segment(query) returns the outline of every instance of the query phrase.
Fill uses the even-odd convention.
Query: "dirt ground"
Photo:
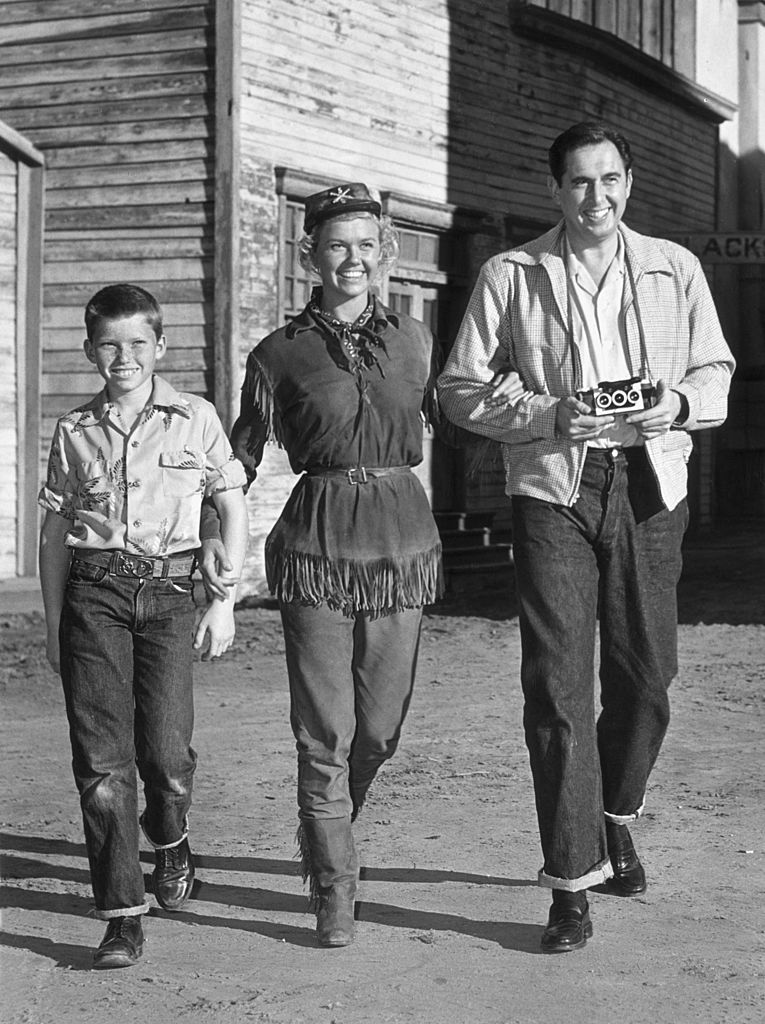
[[[417,686],[400,751],[376,781],[369,804],[354,827],[363,866],[356,943],[347,949],[318,950],[295,859],[294,755],[278,614],[266,606],[239,610],[236,648],[222,663],[198,663],[196,675],[198,773],[191,825],[200,881],[193,900],[176,916],[154,909],[146,919],[147,944],[140,964],[126,971],[92,972],[89,964],[104,927],[89,915],[92,904],[59,683],[44,664],[42,618],[36,613],[0,615],[2,659],[2,831],[4,916],[1,1021],[16,1024],[122,1024],[127,1021],[292,1024],[531,1024],[561,1020],[575,1024],[759,1024],[765,1017],[763,666],[765,651],[765,541],[750,523],[688,545],[680,599],[680,674],[673,688],[673,721],[650,787],[646,815],[633,831],[650,880],[646,896],[631,900],[592,894],[593,938],[583,951],[556,957],[540,955],[539,942],[549,899],[534,881],[540,864],[530,773],[522,737],[517,618],[509,592],[484,593],[430,610],[425,619]],[[143,853],[147,876],[153,862]]]

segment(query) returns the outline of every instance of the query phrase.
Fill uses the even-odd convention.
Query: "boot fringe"
[[[300,859],[300,867],[303,884],[309,883],[309,910],[317,912],[319,904],[319,886],[312,868],[310,844],[302,822],[298,826],[296,834],[296,841],[298,848],[298,855]]]

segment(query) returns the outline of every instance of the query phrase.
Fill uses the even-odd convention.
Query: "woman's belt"
[[[120,550],[109,550],[73,548],[73,559],[107,568],[111,575],[135,578],[150,578],[189,577],[195,568],[195,553],[187,551],[163,557],[155,557],[139,555]]]
[[[368,479],[412,472],[410,466],[380,467],[367,467],[361,466],[346,468],[327,468],[326,467],[307,467],[306,473],[310,476],[345,477],[348,483],[352,485],[367,483]]]

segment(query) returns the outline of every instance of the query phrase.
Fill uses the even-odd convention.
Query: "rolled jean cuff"
[[[93,913],[95,918],[101,920],[109,920],[118,917],[125,917],[140,916],[148,913],[150,908],[148,902],[144,902],[142,905],[133,907],[104,910],[96,909]]]
[[[637,820],[643,813],[645,805],[645,800],[634,813],[625,815],[617,815],[604,811],[604,814],[607,821],[615,824],[624,825],[628,824]]]
[[[154,842],[147,832],[144,826],[144,820],[143,815],[140,816],[139,823],[144,836],[154,850],[165,849],[170,849],[178,846],[187,838],[189,833],[188,824],[188,820],[184,818],[183,829],[183,833],[180,838],[169,843],[163,844],[158,844]]]
[[[584,875],[574,879],[559,878],[546,874],[542,868],[538,874],[538,884],[544,887],[572,892],[580,891],[604,883],[613,876],[613,868],[608,857]]]

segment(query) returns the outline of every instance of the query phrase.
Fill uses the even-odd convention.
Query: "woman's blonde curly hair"
[[[399,255],[398,233],[391,218],[385,214],[377,218],[373,213],[361,212],[350,212],[339,214],[331,218],[332,221],[357,219],[361,217],[373,220],[378,225],[381,250],[379,265],[381,272],[389,272]],[[326,220],[315,226],[312,232],[303,235],[298,243],[299,263],[304,270],[315,275],[320,276],[315,263],[315,256],[321,231],[330,220]]]

